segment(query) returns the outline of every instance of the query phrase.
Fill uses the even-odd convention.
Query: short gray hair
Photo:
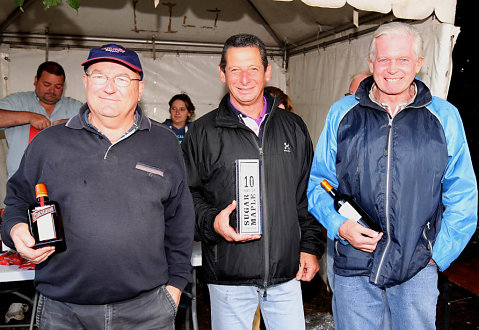
[[[416,55],[417,59],[423,57],[423,40],[421,35],[417,29],[412,25],[400,22],[393,22],[381,25],[373,34],[369,49],[369,59],[372,63],[376,52],[376,39],[383,35],[409,35],[414,38],[413,49]]]

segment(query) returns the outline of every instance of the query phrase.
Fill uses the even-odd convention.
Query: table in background
[[[25,281],[29,281],[34,279],[35,275],[35,270],[31,270],[21,269],[15,265],[0,265],[0,282],[3,283]],[[33,329],[35,321],[36,310],[38,301],[38,294],[35,290],[35,295],[33,299],[19,292],[12,288],[12,291],[8,291],[4,293],[11,293],[29,302],[32,307],[31,319],[29,324],[21,325],[15,325],[15,327],[22,326],[29,327],[29,329]],[[0,328],[11,328],[13,325],[0,325]]]
[[[196,272],[197,272],[196,268],[202,265],[201,242],[194,242],[192,255],[191,259],[191,263],[193,267],[192,273],[193,279],[191,286],[191,292],[184,292],[191,300],[191,313],[193,324],[193,329],[198,330],[197,311],[197,304],[196,281],[197,277]],[[5,265],[0,265],[0,283],[9,282],[33,280],[35,276],[35,270],[27,270],[19,269],[18,266],[12,265],[7,266]],[[11,291],[10,293],[14,294],[28,301],[32,306],[32,315],[29,326],[29,330],[33,328],[38,300],[38,294],[36,291],[34,299],[32,299],[16,291]],[[11,327],[11,325],[0,325],[0,328]]]

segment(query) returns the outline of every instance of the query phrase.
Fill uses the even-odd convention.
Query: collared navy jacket
[[[369,281],[379,286],[388,286],[404,282],[415,275],[433,258],[440,270],[445,270],[461,252],[476,229],[477,217],[477,185],[462,123],[457,109],[445,100],[431,96],[429,89],[420,80],[415,80],[417,91],[416,100],[392,118],[383,108],[371,101],[368,94],[373,84],[373,76],[362,82],[356,94],[341,99],[332,106],[317,145],[308,187],[309,210],[327,228],[329,237],[336,240],[334,271],[338,274],[345,276],[363,275],[371,277]],[[340,192],[351,195],[382,228],[385,233],[372,254],[355,249],[352,245],[339,243],[337,234],[339,228],[346,219],[335,211],[332,199],[319,184],[325,178]]]
[[[193,241],[194,213],[192,200],[187,184],[183,158],[176,136],[165,125],[149,120],[137,106],[138,129],[132,131],[114,144],[86,123],[84,113],[88,110],[86,104],[80,109],[80,113],[65,124],[56,125],[40,132],[27,147],[19,169],[7,183],[6,205],[2,236],[8,245],[14,247],[9,234],[11,229],[18,222],[27,222],[27,207],[35,202],[34,186],[38,183],[46,184],[50,199],[58,202],[61,210],[67,248],[65,252],[53,255],[36,267],[35,282],[36,289],[46,296],[60,301],[81,304],[104,304],[126,300],[159,286],[169,284],[182,290],[191,279],[191,265],[190,261]]]

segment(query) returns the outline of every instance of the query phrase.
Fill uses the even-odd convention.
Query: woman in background
[[[265,93],[275,97],[279,99],[280,103],[278,107],[294,113],[294,109],[290,99],[288,95],[284,93],[281,89],[273,86],[266,86],[264,90]]]
[[[170,119],[165,120],[163,124],[169,127],[177,136],[179,143],[181,143],[187,131],[190,124],[190,120],[194,114],[195,108],[191,100],[187,94],[182,93],[175,95],[170,99],[169,104]]]

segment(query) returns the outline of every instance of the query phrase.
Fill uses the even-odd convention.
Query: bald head
[[[366,78],[372,75],[370,72],[362,72],[353,76],[349,88],[349,94],[351,95],[355,94],[356,91],[359,86],[360,83]]]

